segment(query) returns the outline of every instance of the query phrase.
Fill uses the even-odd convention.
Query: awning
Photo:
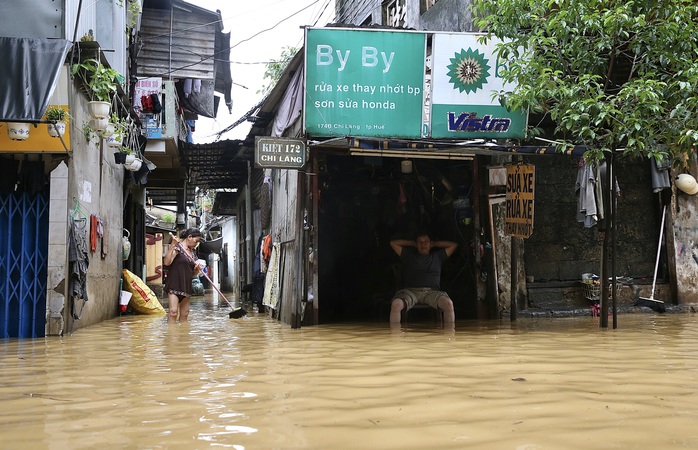
[[[440,141],[388,139],[378,138],[362,138],[346,136],[320,141],[308,141],[309,145],[330,148],[335,148],[349,151],[352,155],[375,156],[418,157],[440,159],[451,159],[476,155],[518,154],[533,155],[557,155],[582,156],[589,148],[581,145],[569,146],[562,150],[558,149],[555,145],[533,146],[502,145],[495,142],[479,139],[456,142]]]
[[[61,39],[41,39],[0,37],[0,60],[5,61],[0,67],[0,90],[3,94],[0,98],[0,121],[14,121],[35,122],[41,120],[60,75],[60,70],[66,59],[67,53],[71,45],[69,41]]]
[[[187,173],[189,184],[204,189],[241,189],[247,182],[248,166],[254,159],[253,149],[245,149],[241,140],[227,140],[204,144],[182,143],[180,151],[180,160]]]

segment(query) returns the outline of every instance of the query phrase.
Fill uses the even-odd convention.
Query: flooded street
[[[194,298],[189,324],[168,325],[164,316],[125,316],[58,338],[1,342],[0,429],[4,449],[203,449],[214,448],[255,449],[333,449],[344,448],[399,449],[633,449],[698,448],[698,318],[693,315],[621,314],[618,329],[599,330],[597,318],[520,319],[515,325],[507,321],[457,323],[455,331],[446,332],[425,321],[391,331],[387,323],[325,325],[294,330],[254,311],[243,319],[231,320],[224,302],[215,307]]]

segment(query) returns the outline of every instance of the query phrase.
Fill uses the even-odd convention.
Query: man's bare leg
[[[442,296],[437,299],[437,305],[439,309],[443,312],[443,320],[445,326],[452,326],[455,322],[455,313],[453,303],[449,297],[445,296]]]
[[[390,318],[390,324],[398,324],[401,322],[402,312],[405,307],[405,303],[403,299],[399,298],[394,298],[391,303]]]

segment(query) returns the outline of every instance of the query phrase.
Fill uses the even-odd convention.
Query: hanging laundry
[[[183,83],[183,90],[185,98],[189,97],[192,91],[192,79],[185,79]]]
[[[201,85],[202,83],[200,79],[194,79],[192,83],[192,92],[197,93],[199,93],[201,90]]]
[[[594,189],[596,201],[597,209],[597,216],[598,222],[605,218],[604,209],[604,203],[603,192],[604,194],[603,184],[602,179],[603,181],[606,168],[606,164],[604,161],[603,163],[594,165],[595,171],[595,189]]]
[[[152,108],[152,112],[156,114],[158,114],[162,111],[162,107],[159,96],[159,95],[154,93],[150,95],[150,96]]]
[[[141,96],[141,102],[142,112],[147,113],[149,113],[153,111],[153,107],[152,98],[150,95],[145,95]]]
[[[107,238],[106,234],[107,230],[102,221],[103,220],[99,220],[98,225],[98,235],[100,239],[100,253],[101,259],[105,259],[107,255],[107,243],[106,245]]]
[[[97,247],[98,225],[98,220],[97,216],[90,214],[90,251],[94,253]]]
[[[669,159],[666,155],[660,159],[650,158],[651,178],[653,192],[657,193],[664,189],[671,187],[670,174],[669,176],[670,163]]]
[[[263,246],[264,236],[260,236],[257,244],[254,262],[253,263],[253,279],[262,278],[266,271],[266,264],[263,265],[262,260],[262,252]]]
[[[272,247],[271,255],[268,270],[266,274],[265,284],[262,304],[278,311],[280,294],[280,269],[279,264],[281,257],[281,243],[275,243]]]
[[[584,227],[589,228],[597,224],[598,218],[597,214],[598,212],[595,192],[596,186],[596,174],[594,168],[586,163],[584,159],[580,159],[575,189],[577,197],[577,221],[584,224]]]
[[[264,238],[262,245],[262,257],[265,262],[268,263],[271,257],[272,247],[272,240],[271,235],[267,234]]]
[[[85,229],[81,224],[82,220],[73,220],[69,230],[68,242],[69,280],[69,294],[72,299],[72,317],[80,320],[85,303],[88,301],[87,290],[87,275],[89,264],[89,259]],[[77,300],[82,300],[82,305],[78,311],[77,304]]]

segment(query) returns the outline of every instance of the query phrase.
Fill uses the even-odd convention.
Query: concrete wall
[[[66,163],[62,162],[50,174],[49,226],[48,247],[48,252],[46,314],[46,325],[45,332],[47,336],[63,334],[65,324],[64,317],[64,310],[66,306],[68,257],[66,244],[68,237],[68,168]]]
[[[667,230],[669,237],[667,244],[675,262],[677,293],[677,300],[679,304],[698,303],[698,284],[696,280],[698,276],[698,195],[689,195],[675,188],[672,205],[667,214]],[[690,161],[690,173],[696,177],[696,155]]]
[[[528,159],[536,166],[536,180],[534,230],[533,235],[525,241],[525,257],[526,275],[537,281],[576,281],[586,272],[601,273],[600,261],[604,235],[597,226],[586,228],[576,219],[577,201],[575,186],[579,158],[563,156],[542,156]],[[658,217],[656,213],[656,194],[652,194],[649,163],[631,160],[622,160],[617,162],[616,172],[621,196],[618,201],[616,274],[638,278],[651,278],[653,273],[657,241]]]
[[[57,192],[55,198],[52,190],[52,208],[55,202],[56,209],[61,211],[60,202],[67,201],[68,215],[74,206],[74,198],[78,201],[81,209],[87,214],[93,214],[99,217],[104,224],[104,246],[106,253],[103,258],[101,251],[101,240],[98,240],[97,251],[88,253],[90,258],[87,281],[88,299],[80,319],[73,321],[70,317],[71,299],[66,296],[64,300],[63,316],[65,321],[64,332],[68,332],[115,317],[118,313],[119,283],[121,278],[122,258],[121,248],[123,221],[124,167],[114,163],[113,151],[109,149],[100,150],[100,140],[95,136],[89,142],[82,130],[83,124],[89,120],[87,112],[87,99],[76,90],[71,100],[71,112],[72,154],[67,163],[66,193]],[[67,265],[63,267],[58,265],[51,268],[49,276],[50,284],[55,286],[59,276],[66,280],[64,284],[67,290],[69,274]],[[69,220],[64,231],[57,227],[50,229],[49,243],[58,244],[66,232]],[[55,299],[49,313],[53,316],[58,309],[59,300]],[[89,237],[89,223],[85,230]],[[58,330],[52,326],[52,335]],[[57,174],[57,184],[59,175],[63,175],[62,171]]]

